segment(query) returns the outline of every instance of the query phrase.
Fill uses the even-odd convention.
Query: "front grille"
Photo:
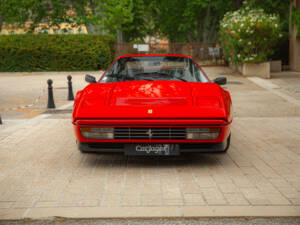
[[[186,130],[185,128],[163,127],[115,127],[114,130],[114,139],[166,139],[186,139]]]

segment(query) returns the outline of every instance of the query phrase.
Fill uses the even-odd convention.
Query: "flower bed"
[[[246,6],[237,11],[226,13],[223,19],[220,23],[219,40],[223,50],[225,59],[230,63],[236,65],[240,65],[246,63],[257,63],[266,62],[273,53],[274,52],[273,48],[282,36],[280,32],[279,19],[279,15],[268,15],[261,9],[251,9]]]

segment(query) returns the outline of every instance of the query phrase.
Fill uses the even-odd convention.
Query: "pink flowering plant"
[[[226,13],[220,23],[219,38],[219,42],[223,49],[225,59],[232,64],[239,65],[245,63],[258,63],[267,61],[274,51],[273,49],[278,41],[282,37],[278,15],[268,15],[261,9],[251,9],[245,4],[240,10]]]

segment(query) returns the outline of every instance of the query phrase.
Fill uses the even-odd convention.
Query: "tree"
[[[94,32],[97,32],[97,30],[104,30],[112,34],[117,36],[119,42],[126,41],[130,41],[138,39],[143,39],[146,35],[150,29],[151,20],[148,11],[146,3],[145,5],[145,0],[104,0],[100,1],[94,0],[93,4],[89,3],[88,6],[92,11],[94,16],[88,23],[87,25],[95,27]]]
[[[124,40],[123,33],[124,31],[129,30],[132,28],[128,24],[132,23],[133,19],[133,0],[125,0],[121,1],[115,0],[110,0],[108,1],[103,1],[99,6],[102,12],[102,17],[98,19],[100,19],[100,24],[102,24],[104,29],[108,30],[111,34],[118,35],[119,42],[122,42]]]
[[[154,0],[154,21],[156,28],[162,35],[167,37],[172,42],[215,42],[216,40],[217,29],[219,25],[219,22],[227,11],[233,10],[238,6],[235,4],[241,1],[205,0],[191,0],[187,1],[177,0]]]
[[[20,27],[24,27],[28,22],[30,25],[28,30],[32,32],[40,23],[44,23],[50,26],[58,26],[62,23],[68,23],[74,25],[79,22],[81,24],[86,23],[88,15],[86,12],[85,7],[83,7],[87,5],[87,0],[24,0],[0,0],[0,30],[4,23],[8,25]],[[85,18],[84,20],[80,20],[80,18]]]
[[[120,37],[120,40],[129,41],[137,39],[141,39],[145,37],[147,33],[151,32],[152,27],[148,7],[143,0],[65,0],[0,0],[1,5],[0,10],[0,26],[4,23],[11,26],[24,27],[29,22],[30,24],[29,31],[32,31],[42,23],[54,27],[58,27],[62,23],[68,23],[74,26],[84,24],[87,26],[89,33],[100,33],[107,32]]]
[[[20,26],[24,25],[28,19],[30,15],[30,9],[29,11],[31,0],[0,0],[0,32],[4,23],[9,24],[17,24]]]
[[[223,17],[226,12],[235,10],[240,8],[244,0],[230,0],[226,1],[222,0],[155,0],[0,0],[0,26],[4,23],[20,26],[24,26],[27,21],[31,21],[30,31],[33,31],[40,23],[44,23],[50,26],[58,26],[62,23],[67,23],[74,25],[86,24],[89,33],[101,33],[106,32],[118,37],[118,41],[126,41],[141,40],[148,35],[157,35],[166,37],[172,42],[215,42],[217,39],[217,31],[219,26],[219,22]],[[286,1],[278,0],[248,0],[248,4],[255,8],[263,8],[268,13],[274,13],[279,14],[283,24],[284,30],[288,31],[288,5]]]

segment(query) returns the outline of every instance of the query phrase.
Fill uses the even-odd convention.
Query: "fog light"
[[[187,139],[200,140],[210,140],[217,139],[220,133],[221,129],[222,128],[186,128],[186,131]]]
[[[113,139],[114,137],[114,128],[110,127],[80,127],[81,134],[82,134],[84,138],[91,139]]]

